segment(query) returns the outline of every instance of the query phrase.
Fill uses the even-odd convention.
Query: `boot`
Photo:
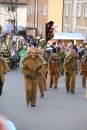
[[[44,96],[44,94],[41,94],[40,98],[43,98]]]
[[[26,105],[29,106],[29,101],[28,102],[27,100]]]
[[[67,93],[69,93],[69,89],[67,89]]]
[[[71,90],[71,93],[74,94],[75,93],[74,90]]]
[[[57,89],[57,86],[55,86],[54,89]]]
[[[33,107],[37,106],[35,104],[31,104],[32,108]]]

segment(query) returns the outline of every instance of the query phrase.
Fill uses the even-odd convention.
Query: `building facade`
[[[59,33],[60,32],[62,31],[62,12],[63,4],[63,0],[59,1],[61,0],[51,0],[51,3],[50,0],[28,0],[27,13],[27,27],[36,28],[37,28],[38,32],[38,34],[42,35],[43,38],[45,35],[45,24],[50,21],[54,21],[54,25]],[[27,34],[29,34],[28,31]]]
[[[64,6],[63,21],[63,31],[66,32],[75,32],[82,33],[87,40],[87,0],[64,0]]]
[[[0,3],[0,25],[4,26],[2,25],[7,24],[13,24],[14,26],[14,23],[18,25],[20,25],[24,27],[26,27],[26,22],[27,8],[27,1],[24,1],[22,0],[18,3],[13,2],[15,1],[10,2],[7,0],[6,1],[4,0],[4,3],[3,0],[1,0]]]

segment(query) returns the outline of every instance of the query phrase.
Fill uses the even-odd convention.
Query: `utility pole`
[[[16,7],[15,5],[16,9],[16,33],[17,31],[17,0],[16,1]]]
[[[35,19],[36,14],[35,16],[36,8],[36,0],[34,2],[34,29],[35,27],[35,22],[36,24]]]
[[[15,33],[15,16],[14,18],[14,35]]]
[[[38,35],[38,0],[35,0],[35,28],[37,28],[36,34]]]
[[[65,17],[64,13],[65,1],[66,0],[63,0],[62,13],[62,33],[64,30],[64,15]]]
[[[37,1],[37,36],[38,34],[38,0]]]

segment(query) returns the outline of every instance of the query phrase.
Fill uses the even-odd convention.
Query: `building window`
[[[45,25],[43,25],[43,35],[45,35]]]
[[[10,11],[10,6],[8,6],[8,11]]]
[[[42,6],[40,6],[40,15],[42,15]]]
[[[32,6],[28,5],[28,15],[31,16],[32,14]]]
[[[87,30],[84,30],[84,36],[87,40]]]
[[[41,26],[40,24],[40,35],[42,33]]]
[[[59,32],[59,26],[53,26],[54,28],[54,32]]]
[[[29,27],[29,22],[27,22],[27,26]]]
[[[34,29],[34,22],[32,26]]]
[[[47,7],[48,6],[44,5],[43,15],[46,15],[47,13]]]
[[[32,7],[31,5],[30,13],[32,16]]]
[[[81,13],[81,4],[78,3],[77,6],[77,17],[80,17]]]
[[[32,27],[32,23],[31,22],[30,27]]]
[[[16,11],[16,7],[12,5],[13,6],[8,6],[8,11],[12,11],[15,12]]]
[[[28,5],[28,16],[30,13],[30,5]]]
[[[10,19],[9,19],[8,20],[9,25],[11,23],[13,26],[15,21]]]
[[[68,16],[69,9],[69,5],[67,4],[65,4],[65,16]]]
[[[85,17],[87,17],[87,4],[85,4]]]
[[[80,31],[77,27],[76,29],[76,33],[79,33]]]
[[[35,12],[35,4],[33,7],[33,12]]]
[[[67,32],[68,32],[68,27],[64,27],[64,31]]]
[[[38,30],[40,33],[39,25],[38,23]]]

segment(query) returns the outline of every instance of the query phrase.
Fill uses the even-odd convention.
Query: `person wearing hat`
[[[2,88],[4,84],[5,79],[4,75],[8,72],[8,65],[6,61],[5,60],[2,55],[2,51],[0,49],[0,97],[2,93]]]
[[[80,75],[82,75],[82,87],[85,88],[86,88],[86,84],[87,72],[87,49],[85,49],[84,52],[84,54],[81,59],[80,70]]]
[[[28,51],[24,56],[22,60],[22,72],[24,76],[25,87],[26,93],[26,102],[28,106],[30,101],[31,102],[31,106],[34,107],[36,106],[36,103],[37,89],[39,76],[41,75],[41,71],[42,67],[43,59],[41,55],[38,55],[37,48],[33,47],[30,47]]]
[[[61,71],[60,67],[60,63],[58,55],[55,53],[54,53],[50,55],[48,63],[48,71],[50,79],[50,87],[51,89],[53,84],[54,86],[54,88],[57,89],[58,79],[60,76]]]
[[[65,79],[65,84],[67,92],[71,91],[72,94],[76,93],[74,92],[75,88],[75,82],[76,76],[78,72],[78,66],[77,62],[78,58],[75,50],[73,49],[71,49],[66,56],[64,60],[64,65]]]

